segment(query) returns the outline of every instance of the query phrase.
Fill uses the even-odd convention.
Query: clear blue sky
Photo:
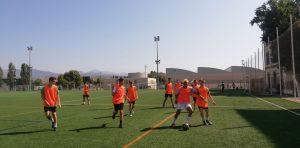
[[[240,65],[242,59],[247,58],[261,47],[260,38],[261,32],[257,26],[252,27],[249,23],[254,15],[254,10],[266,0],[139,0],[0,0],[0,65],[3,69],[7,69],[9,62],[13,62],[19,70],[22,63],[28,63],[28,55],[27,46],[33,46],[32,59],[32,64],[35,69],[52,71],[61,73],[73,69],[86,72],[94,69],[118,72],[144,72],[144,65],[148,65],[148,71],[155,70],[156,48],[153,37],[158,34],[161,38],[159,44],[160,70],[165,71],[166,67],[179,68],[196,71],[198,67],[212,67],[224,69],[232,65]]]

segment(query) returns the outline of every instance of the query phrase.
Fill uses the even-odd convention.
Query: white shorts
[[[176,106],[177,111],[178,110],[182,110],[184,109],[191,108],[193,110],[192,106],[190,105],[192,104],[186,103],[178,103]]]

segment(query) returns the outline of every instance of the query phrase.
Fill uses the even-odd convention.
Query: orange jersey
[[[127,97],[129,101],[135,101],[137,98],[137,93],[136,86],[132,86],[131,88],[130,85],[127,89]]]
[[[190,103],[190,96],[192,92],[192,88],[191,87],[183,88],[185,87],[180,87],[178,91],[178,94],[177,103]]]
[[[199,107],[203,107],[207,108],[208,107],[208,103],[209,89],[208,87],[198,87],[197,91],[198,91],[203,98],[203,99],[199,97],[198,98],[196,101],[196,103]]]
[[[181,84],[180,83],[176,83],[174,87],[174,91],[176,94],[177,90],[181,87]]]
[[[165,93],[166,94],[172,94],[173,93],[172,90],[172,83],[167,83],[165,86],[165,90],[166,88]]]
[[[58,97],[59,97],[58,94],[58,90],[56,85],[52,85],[51,89],[48,85],[45,85],[43,89],[42,90],[43,103],[45,107],[55,107],[57,105]]]
[[[89,86],[88,85],[84,85],[83,90],[83,94],[85,95],[89,95]]]
[[[193,86],[194,91],[195,90],[199,90],[197,89],[201,86],[197,85],[195,86]],[[193,98],[197,98],[198,95],[193,93],[192,96]]]
[[[125,90],[124,86],[118,85],[117,84],[113,91],[116,93],[113,95],[112,102],[114,104],[119,104],[124,103]]]

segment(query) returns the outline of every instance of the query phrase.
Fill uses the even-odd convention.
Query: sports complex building
[[[225,88],[232,88],[232,84],[234,83],[237,88],[245,88],[249,87],[249,83],[248,81],[249,77],[255,78],[257,79],[262,78],[264,77],[264,73],[262,70],[258,69],[251,68],[239,66],[232,66],[224,70],[207,67],[198,67],[196,72],[191,71],[182,69],[174,68],[166,68],[166,75],[167,77],[172,79],[173,83],[177,80],[181,80],[186,78],[190,80],[190,81],[195,79],[199,80],[200,79],[205,79],[206,81],[206,85],[207,85],[211,88],[219,88],[221,83],[224,82],[225,86]]]

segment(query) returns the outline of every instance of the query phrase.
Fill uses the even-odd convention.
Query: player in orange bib
[[[192,94],[194,105],[193,106],[195,110],[196,108],[196,102],[198,95],[199,94]],[[199,87],[198,83],[197,85],[197,81],[195,78],[195,81],[194,79],[192,83],[194,84],[192,86],[194,90],[197,90]]]
[[[168,83],[165,84],[165,98],[163,103],[163,107],[165,107],[166,99],[167,101],[168,97],[170,97],[172,106],[174,109],[174,105],[172,97],[173,92],[172,87],[173,87],[171,82],[171,78],[168,78]]]
[[[136,86],[134,86],[132,81],[129,81],[129,86],[126,91],[126,95],[129,105],[129,109],[130,115],[128,116],[132,117],[134,113],[133,109],[136,101],[138,97],[137,92]]]
[[[200,94],[197,99],[196,103],[199,109],[200,113],[203,123],[203,125],[212,125],[212,123],[209,119],[208,102],[209,98],[212,101],[213,105],[217,105],[216,104],[209,91],[209,88],[205,86],[205,80],[201,80],[203,79],[199,80],[200,86],[197,91]],[[205,115],[204,113],[205,110]]]
[[[174,86],[174,92],[175,94],[180,87],[181,87],[181,82],[180,84],[178,80],[176,80],[176,82]]]
[[[175,104],[177,104],[176,109],[176,113],[174,117],[174,119],[171,125],[173,127],[175,127],[176,123],[176,121],[182,110],[184,109],[188,111],[188,116],[186,120],[186,124],[189,124],[190,126],[192,114],[193,113],[193,109],[190,103],[190,96],[197,91],[192,88],[193,87],[188,86],[188,81],[189,80],[185,79],[183,81],[183,86],[178,89],[176,95]]]
[[[56,106],[61,107],[60,98],[58,93],[58,89],[56,85],[55,86],[56,81],[57,81],[55,77],[50,77],[49,79],[49,83],[44,86],[41,91],[41,97],[43,101],[44,110],[46,118],[49,119],[52,123],[52,128],[55,132],[57,128],[57,121]],[[51,111],[52,115],[51,117],[50,113]]]
[[[112,117],[114,120],[115,118],[115,116],[118,112],[119,111],[120,116],[119,120],[120,118],[119,128],[123,128],[123,110],[125,95],[125,87],[123,86],[124,82],[124,80],[125,79],[122,78],[118,79],[119,84],[117,85],[115,85],[114,89],[112,91],[113,95],[112,100],[112,102],[114,106],[114,111]]]
[[[83,100],[82,105],[85,105],[86,102],[85,97],[87,99],[88,103],[88,105],[90,105],[89,92],[89,86],[87,82],[84,83],[83,92]]]

